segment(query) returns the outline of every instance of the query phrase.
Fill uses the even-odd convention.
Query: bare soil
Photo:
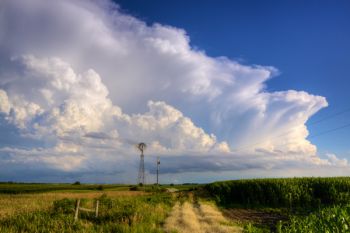
[[[279,213],[269,211],[265,211],[250,209],[232,208],[234,209],[227,209],[223,210],[223,215],[229,219],[236,222],[245,223],[249,222],[257,224],[266,225],[273,228],[277,223],[280,220],[287,220],[287,216],[284,215]]]

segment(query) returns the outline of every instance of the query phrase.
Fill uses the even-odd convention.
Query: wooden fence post
[[[99,205],[99,200],[96,201],[95,214],[96,219],[98,217]]]
[[[96,200],[95,209],[91,209],[80,207],[80,199],[77,199],[76,204],[74,219],[74,221],[77,221],[79,216],[79,210],[84,211],[91,212],[95,212],[95,216],[96,218],[98,217],[99,207],[99,200]]]
[[[80,206],[80,199],[78,199],[76,203],[76,207],[75,212],[74,221],[77,221],[78,219],[79,210]]]

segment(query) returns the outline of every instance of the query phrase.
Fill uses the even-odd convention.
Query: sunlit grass
[[[140,191],[92,191],[84,192],[68,191],[60,192],[56,191],[54,192],[43,193],[25,194],[0,194],[0,217],[4,217],[13,215],[17,213],[28,213],[34,211],[41,210],[45,211],[49,209],[52,205],[53,201],[65,198],[71,198],[75,199],[82,198],[92,199],[100,196],[105,193],[107,195],[112,198],[116,197],[133,196],[148,195],[150,194]]]
[[[177,199],[176,195],[164,193],[153,193],[151,196],[141,192],[119,191],[109,191],[101,200],[101,193],[96,192],[80,194],[74,193],[51,193],[24,195],[9,196],[5,197],[2,202],[6,204],[6,211],[0,221],[0,232],[99,232],[163,232],[162,225],[173,205]],[[74,205],[76,198],[84,198],[82,203],[83,207],[88,208],[93,207],[94,200],[98,197],[101,203],[99,217],[95,218],[93,213],[89,213],[81,212],[78,221],[74,223]],[[19,210],[10,212],[9,210],[17,209],[15,205],[11,207],[10,201],[18,201],[26,206]],[[63,196],[67,202],[58,201],[58,205],[54,205],[54,200],[62,200]],[[62,208],[57,207],[63,204]]]

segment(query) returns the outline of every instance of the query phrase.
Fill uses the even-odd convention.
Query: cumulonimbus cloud
[[[0,116],[18,129],[21,137],[29,137],[47,144],[52,155],[50,159],[39,156],[44,164],[58,168],[62,166],[64,171],[91,166],[97,150],[101,160],[109,161],[108,153],[131,154],[130,141],[147,141],[152,154],[168,156],[199,155],[214,157],[206,160],[214,164],[216,155],[236,157],[240,154],[251,155],[263,154],[279,161],[283,158],[295,161],[308,161],[313,164],[332,165],[331,161],[321,160],[317,156],[316,147],[307,140],[308,132],[305,124],[309,117],[328,104],[325,98],[294,90],[269,92],[265,89],[265,82],[278,73],[277,68],[252,65],[244,65],[224,57],[209,57],[205,52],[191,47],[188,36],[183,29],[157,24],[150,26],[140,20],[120,12],[118,6],[108,1],[66,0],[51,2],[43,0],[15,1],[6,0],[1,2],[0,25],[0,60],[3,65],[0,69]],[[74,166],[63,166],[69,157],[78,156]],[[117,163],[123,164],[125,157],[119,155]],[[220,166],[211,166],[220,171]],[[339,161],[335,158],[331,157],[332,161]],[[225,166],[226,171],[231,166]]]

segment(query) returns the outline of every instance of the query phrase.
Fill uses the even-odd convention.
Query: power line
[[[319,133],[315,135],[313,135],[307,138],[312,138],[320,136],[326,134],[342,129],[349,127],[350,127],[350,123],[348,124],[346,124],[342,126],[339,126],[339,127],[324,131]]]
[[[350,112],[350,108],[346,108],[348,109],[343,110],[327,116],[316,121],[312,122],[311,122],[307,125],[314,125],[327,120],[343,114],[347,112]]]

